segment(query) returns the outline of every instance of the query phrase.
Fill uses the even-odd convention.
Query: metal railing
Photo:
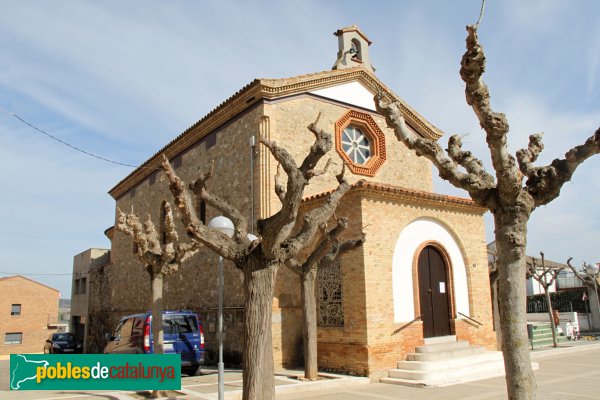
[[[417,321],[418,321],[422,319],[422,315],[420,315],[418,316],[409,322],[403,325],[394,331],[392,334],[393,335],[397,334],[397,333],[411,325]]]
[[[483,326],[484,325],[480,322],[460,312],[457,312],[457,314],[468,319],[469,320],[481,326]]]

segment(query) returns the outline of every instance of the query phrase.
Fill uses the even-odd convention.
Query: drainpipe
[[[253,234],[255,230],[254,225],[254,219],[255,211],[254,213],[255,205],[254,180],[254,155],[256,143],[255,137],[256,136],[252,135],[249,140],[250,148],[250,190],[251,198],[250,231]]]

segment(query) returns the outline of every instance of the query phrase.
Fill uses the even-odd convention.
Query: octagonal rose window
[[[336,149],[338,153],[345,160],[348,167],[354,173],[370,176],[374,175],[386,159],[384,134],[370,115],[352,110],[349,111],[336,122]]]

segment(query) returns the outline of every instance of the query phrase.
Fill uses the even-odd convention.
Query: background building
[[[16,276],[0,278],[0,322],[0,355],[20,353],[42,353],[45,341],[51,333],[56,332],[59,325],[58,320],[58,311],[59,291],[17,274]]]
[[[70,331],[74,333],[79,341],[85,345],[87,334],[86,323],[87,325],[89,302],[89,269],[110,263],[110,251],[106,249],[91,248],[83,252],[74,256],[73,264],[72,287],[70,310]]]

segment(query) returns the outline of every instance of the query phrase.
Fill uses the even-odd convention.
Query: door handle
[[[429,293],[432,293],[432,289],[427,289],[428,294]]]

